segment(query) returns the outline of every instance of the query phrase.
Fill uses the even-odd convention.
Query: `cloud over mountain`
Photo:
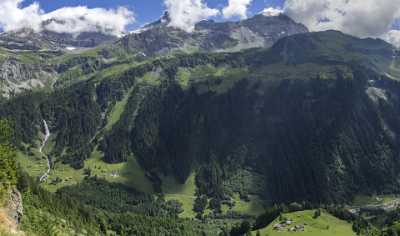
[[[125,31],[125,28],[130,24],[134,22],[134,16],[133,12],[124,7],[120,7],[116,9],[92,8],[89,8],[85,6],[69,7],[64,7],[48,13],[44,12],[36,2],[26,7],[21,7],[22,0],[0,0],[0,27],[5,31],[9,31],[18,30],[24,28],[30,28],[36,31],[48,30],[60,33],[65,33],[78,34],[82,32],[101,32],[118,36]]]
[[[133,13],[124,7],[120,7],[116,9],[110,9],[96,8],[90,9],[84,6],[80,6],[76,7],[64,7],[44,15],[43,14],[43,19],[48,20],[54,20],[44,26],[48,30],[54,31],[60,33],[71,33],[76,34],[82,32],[95,32],[97,31],[117,35],[125,31],[126,26],[134,21]]]
[[[219,14],[219,10],[210,8],[201,0],[165,0],[164,2],[168,12],[169,12],[171,21],[169,25],[189,32],[193,31],[195,27],[195,24],[202,20],[207,19],[210,17],[215,16]]]
[[[34,3],[24,8],[20,8],[20,4],[24,1],[22,0],[0,0],[0,26],[3,30],[7,31],[16,30],[23,28],[31,28],[36,31],[40,30],[40,25],[42,21],[41,16],[43,13],[37,3]]]
[[[389,32],[385,34],[383,38],[389,42],[390,42],[398,47],[400,47],[400,30],[390,30]]]
[[[396,37],[400,34],[393,31],[392,27],[396,19],[400,17],[400,0],[381,0],[379,1],[373,0],[291,0],[286,0],[284,7],[285,13],[294,19],[306,25],[310,30],[315,31],[334,29],[350,34],[362,37],[376,37],[389,38],[394,42],[400,40]],[[390,37],[386,36],[390,33]]]
[[[223,15],[225,18],[229,18],[234,16],[238,16],[243,19],[246,18],[247,18],[247,13],[249,5],[252,3],[252,0],[229,0],[229,4],[223,10]]]
[[[283,13],[283,10],[280,8],[268,7],[270,8],[265,8],[261,13],[266,16],[278,16]]]

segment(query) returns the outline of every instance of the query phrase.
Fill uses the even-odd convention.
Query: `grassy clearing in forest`
[[[109,114],[107,121],[108,121],[106,126],[105,129],[106,130],[108,131],[112,129],[113,125],[115,125],[119,120],[122,114],[129,99],[129,97],[132,91],[132,88],[124,97],[121,101],[116,102],[114,106]]]
[[[184,212],[179,215],[184,218],[195,218],[195,213],[193,210],[193,206],[195,199],[196,186],[195,183],[195,173],[192,173],[188,178],[184,184],[180,184],[175,178],[169,176],[162,178],[162,190],[165,195],[165,200],[176,200],[182,203],[182,207]]]
[[[103,155],[96,147],[92,154],[91,158],[85,161],[85,168],[91,169],[91,175],[104,179],[110,182],[122,183],[126,185],[134,188],[139,191],[147,193],[153,193],[153,187],[151,181],[146,177],[145,172],[134,157],[130,157],[127,162],[123,163],[111,164],[107,163],[102,160]]]
[[[103,155],[96,147],[91,156],[91,158],[85,161],[85,168],[78,170],[74,169],[68,165],[63,164],[59,162],[55,163],[54,167],[51,171],[49,177],[46,182],[43,183],[43,187],[52,192],[54,192],[63,187],[74,185],[81,182],[85,177],[85,169],[90,169],[91,176],[96,176],[111,182],[123,183],[136,189],[143,192],[150,193],[154,193],[152,182],[146,178],[144,171],[137,162],[134,157],[130,158],[126,163],[111,164],[105,163],[102,159]],[[35,149],[33,149],[34,156],[28,156],[19,151],[17,154],[17,160],[23,169],[27,171],[29,175],[35,178],[40,176],[47,170],[47,163],[45,158]]]
[[[356,206],[372,205],[387,204],[399,198],[394,195],[381,195],[373,196],[357,195],[353,200],[352,204]]]
[[[233,197],[235,204],[232,208],[230,208],[226,205],[222,204],[222,212],[225,213],[228,211],[232,211],[247,215],[256,216],[260,215],[264,212],[265,208],[262,201],[258,196],[254,195],[250,195],[249,197],[249,201],[245,201],[241,199],[240,198],[239,194],[235,193]]]

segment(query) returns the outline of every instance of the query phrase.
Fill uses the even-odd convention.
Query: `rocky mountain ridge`
[[[0,89],[2,96],[8,97],[14,94],[18,94],[24,91],[28,91],[35,88],[44,88],[46,87],[51,88],[55,81],[57,76],[55,70],[51,66],[47,66],[39,63],[35,64],[26,64],[14,58],[10,58],[1,62],[0,63],[0,71],[1,85]]]
[[[21,193],[15,188],[14,188],[10,191],[9,198],[6,204],[3,208],[0,208],[0,234],[5,232],[17,236],[24,236],[25,234],[24,232],[20,231],[20,226],[21,220],[23,216],[23,206]]]
[[[304,26],[295,22],[285,15],[273,16],[257,15],[246,20],[234,22],[224,22],[204,21],[197,24],[194,32],[188,32],[178,29],[169,26],[169,16],[167,12],[160,20],[149,24],[138,30],[119,39],[110,35],[96,32],[85,32],[78,35],[64,34],[49,31],[35,32],[29,29],[25,29],[15,32],[8,32],[0,34],[0,80],[2,84],[1,89],[3,96],[8,97],[13,93],[17,94],[26,90],[47,88],[51,90],[56,82],[66,74],[76,74],[77,67],[81,67],[83,71],[95,71],[103,64],[109,62],[116,64],[124,62],[126,57],[135,58],[132,62],[146,60],[156,56],[162,56],[174,51],[189,52],[213,52],[236,51],[252,48],[267,48],[281,38],[294,34],[309,32]],[[58,70],[66,67],[70,70]]]
[[[102,33],[98,32],[83,32],[77,35],[70,34],[66,33],[60,33],[49,31],[36,32],[30,29],[21,29],[23,30],[8,32],[4,32],[0,34],[0,47],[2,47],[11,50],[28,50],[32,51],[45,50],[59,51],[57,50],[65,51],[69,51],[74,50],[78,48],[92,48],[104,43],[109,42],[116,40],[116,37]]]
[[[233,22],[216,22],[211,20],[199,22],[195,27],[194,32],[187,32],[183,30],[169,26],[170,22],[169,13],[166,11],[161,19],[145,26],[120,39],[117,44],[132,53],[137,53],[150,56],[154,55],[165,54],[174,51],[182,51],[187,52],[200,51],[207,52],[238,51],[251,48],[267,48],[281,38],[295,34],[308,32],[307,28],[303,25],[295,22],[287,16],[283,14],[275,16],[268,16],[260,14],[245,20]]]

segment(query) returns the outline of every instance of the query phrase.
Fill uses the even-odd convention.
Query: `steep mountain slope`
[[[70,50],[74,48],[92,48],[104,43],[113,41],[117,39],[115,36],[105,34],[98,32],[83,32],[77,35],[66,33],[59,33],[47,30],[39,32],[36,32],[30,29],[24,29],[17,31],[5,32],[0,34],[0,47],[2,47],[11,50],[32,50],[36,51],[43,50]]]
[[[298,35],[281,40],[269,51],[244,53],[238,58],[224,58],[202,62],[198,65],[187,62],[183,66],[179,64],[165,69],[165,75],[156,74],[161,80],[155,89],[143,88],[142,93],[148,99],[141,100],[133,95],[119,121],[105,137],[102,145],[106,162],[124,161],[132,151],[148,171],[173,174],[183,182],[194,168],[198,173],[197,183],[201,193],[224,200],[225,192],[239,191],[243,194],[260,194],[273,202],[306,200],[313,201],[341,201],[349,198],[355,192],[384,192],[398,189],[395,172],[398,167],[396,131],[397,109],[388,109],[387,106],[395,106],[398,84],[382,77],[392,60],[393,47],[383,41],[359,40],[334,31],[321,33]],[[246,173],[250,172],[250,185],[229,184],[237,176],[244,175],[243,166]],[[257,183],[263,185],[261,191],[254,187],[252,180],[261,178]]]
[[[158,192],[165,175],[173,176],[183,183],[195,171],[197,195],[212,199],[212,208],[217,210],[237,193],[244,198],[255,195],[269,202],[309,201],[314,202],[341,202],[350,200],[356,193],[375,193],[398,192],[398,161],[399,107],[398,95],[400,84],[387,75],[397,60],[393,56],[393,47],[381,40],[359,39],[334,31],[327,32],[300,34],[281,39],[269,50],[250,50],[238,53],[196,54],[188,55],[180,54],[162,59],[156,59],[109,71],[102,76],[96,76],[50,94],[34,93],[19,97],[2,104],[0,114],[15,119],[17,132],[16,143],[30,143],[34,145],[45,118],[54,136],[50,154],[54,161],[70,164],[75,168],[83,168],[85,159],[90,158],[95,147],[99,147],[103,160],[109,163],[125,162],[134,155]],[[119,105],[116,115],[114,106],[124,100],[124,105]]]
[[[35,32],[29,29],[25,29],[14,32],[5,32],[0,34],[0,96],[7,97],[17,94],[27,90],[35,90],[44,89],[51,90],[59,77],[62,77],[58,70],[57,58],[64,55],[68,55],[77,51],[87,50],[106,43],[114,41],[117,37],[96,32],[84,32],[78,35],[74,35],[65,33],[58,33],[49,31]]]
[[[54,67],[47,60],[57,55],[57,53],[47,52],[36,53],[30,52],[22,52],[18,53],[0,49],[0,93],[2,97],[8,97],[12,95],[20,93],[27,90],[46,88],[51,89],[57,78],[57,73]]]

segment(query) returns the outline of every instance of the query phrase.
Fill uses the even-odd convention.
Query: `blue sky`
[[[124,6],[136,13],[135,14],[136,22],[130,28],[136,28],[146,23],[156,20],[161,16],[165,9],[163,0],[25,0],[22,6],[28,6],[34,2],[38,2],[44,11],[49,12],[61,7],[70,6],[76,6],[83,5],[92,8],[96,7],[107,8],[114,8],[120,6]],[[249,16],[259,12],[267,7],[279,7],[283,5],[283,0],[253,0],[253,1],[249,9]],[[228,4],[228,0],[206,0],[206,2],[209,7],[221,9]]]

